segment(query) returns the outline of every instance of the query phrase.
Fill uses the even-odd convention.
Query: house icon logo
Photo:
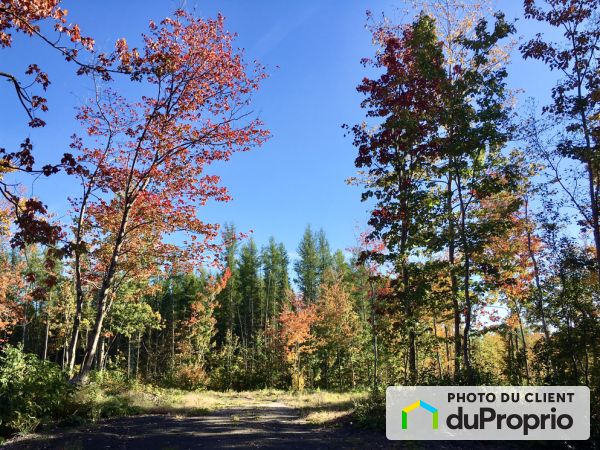
[[[402,430],[407,429],[408,424],[407,423],[408,413],[414,410],[419,407],[423,408],[432,414],[432,429],[438,429],[438,409],[423,401],[419,400],[406,407],[402,411]]]

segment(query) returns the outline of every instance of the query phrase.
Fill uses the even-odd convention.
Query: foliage
[[[359,426],[383,431],[385,428],[385,397],[378,393],[374,393],[363,399],[360,399],[355,402],[355,409],[352,415],[357,422]]]
[[[535,122],[529,136],[536,156],[546,161],[551,178],[550,182],[557,185],[567,195],[569,205],[578,212],[581,219],[578,223],[584,231],[591,231],[594,241],[597,274],[600,278],[600,236],[599,201],[600,187],[597,180],[598,166],[598,134],[594,119],[600,112],[600,98],[596,95],[600,86],[598,50],[600,39],[600,21],[596,13],[600,5],[597,0],[567,2],[556,0],[535,1],[528,0],[524,2],[526,18],[546,23],[550,26],[561,30],[563,39],[558,42],[547,41],[540,34],[522,45],[520,49],[524,58],[541,60],[553,71],[560,71],[562,77],[551,92],[553,103],[544,107],[543,111],[554,125],[549,127],[559,135],[550,148],[538,142],[540,138]],[[567,168],[561,161],[564,157],[580,164],[578,169]],[[583,189],[579,188],[578,178],[585,178],[586,182],[581,184]]]
[[[16,152],[0,148],[0,217],[0,343],[6,345],[0,364],[1,433],[27,431],[51,419],[75,423],[142,411],[197,413],[240,398],[236,393],[198,395],[177,389],[237,391],[278,388],[295,392],[263,391],[254,395],[261,399],[277,395],[298,406],[309,396],[306,417],[320,417],[311,402],[331,403],[332,393],[301,394],[297,391],[370,389],[371,397],[359,399],[354,414],[359,423],[382,424],[385,386],[397,384],[588,385],[596,398],[600,384],[598,156],[600,86],[598,0],[525,0],[524,17],[563,31],[557,43],[536,35],[520,46],[524,58],[540,60],[561,76],[540,119],[534,115],[519,128],[513,103],[518,97],[506,87],[515,26],[485,0],[414,0],[416,14],[400,23],[367,15],[374,46],[372,58],[364,58],[365,77],[358,86],[365,122],[345,127],[356,148],[357,183],[369,208],[368,223],[351,255],[331,247],[324,231],[307,226],[299,240],[296,259],[273,236],[261,247],[230,224],[223,227],[200,220],[202,207],[209,201],[229,202],[229,192],[211,168],[266,141],[268,133],[249,111],[251,97],[266,76],[263,67],[246,63],[222,17],[200,19],[182,10],[150,27],[137,49],[121,38],[111,53],[98,53],[76,25],[68,25],[60,1],[0,1],[0,51],[8,51],[16,31],[38,40],[96,83],[95,97],[77,109],[84,132],[73,136],[70,151],[52,164],[37,167],[32,140],[26,138]],[[51,176],[62,170],[82,191],[72,200],[68,219],[53,219],[40,199],[23,197],[22,190],[8,180],[18,172]],[[16,95],[15,109],[26,116],[31,128],[46,125],[40,116],[49,107],[42,91],[51,88],[49,75],[33,62],[23,76],[0,72]],[[330,417],[352,410],[347,396]],[[66,373],[79,383],[76,391],[66,381]],[[593,421],[598,422],[598,406],[592,402]],[[127,81],[140,88],[120,90]]]
[[[312,340],[311,328],[316,319],[315,306],[302,299],[301,297],[296,297],[291,301],[291,305],[281,313],[279,318],[280,326],[280,333],[279,338],[284,349],[285,360],[291,366],[292,372],[292,385],[295,390],[302,390],[305,384],[302,363],[303,357],[314,351],[314,344]]]
[[[3,434],[14,432],[28,432],[34,430],[40,423],[59,418],[62,410],[73,390],[64,373],[53,363],[39,360],[35,355],[23,352],[20,347],[5,346],[0,357],[0,429]]]

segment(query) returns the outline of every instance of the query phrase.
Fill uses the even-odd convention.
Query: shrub
[[[384,393],[378,392],[372,392],[369,396],[355,402],[355,409],[352,415],[361,427],[381,430],[385,430],[385,415],[386,411],[385,404],[385,397]]]
[[[97,385],[109,394],[119,394],[124,392],[137,382],[134,380],[128,379],[126,370],[115,368],[107,369],[102,371],[94,370],[90,372],[89,383],[91,385]]]
[[[208,378],[204,369],[201,365],[193,364],[185,364],[176,368],[174,375],[174,382],[177,387],[181,389],[192,390],[206,387],[208,383]]]
[[[40,424],[60,417],[63,412],[64,405],[68,404],[73,390],[66,376],[55,363],[40,360],[36,355],[24,353],[20,347],[6,346],[0,358],[0,433],[5,435],[16,432],[28,432],[33,430]]]
[[[69,424],[74,425],[91,422],[95,422],[101,419],[133,415],[139,413],[138,409],[131,406],[127,398],[114,392],[107,391],[99,382],[91,382],[88,384],[80,387],[72,397],[70,404],[70,413],[62,420],[63,424]]]

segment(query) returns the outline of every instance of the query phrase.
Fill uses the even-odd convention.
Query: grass
[[[319,391],[292,392],[272,389],[236,392],[194,391],[160,388],[148,385],[136,384],[117,392],[95,391],[91,400],[99,410],[111,409],[111,405],[124,405],[121,409],[114,407],[115,411],[110,411],[98,414],[99,417],[115,417],[120,415],[143,414],[162,414],[178,416],[199,416],[223,409],[258,409],[269,407],[289,407],[299,410],[301,419],[314,424],[332,424],[353,413],[355,403],[365,398],[366,394],[361,392],[339,393]],[[90,394],[86,393],[89,402]]]
[[[237,392],[193,391],[156,387],[151,385],[107,380],[99,382],[95,381],[79,389],[64,403],[62,412],[53,420],[41,425],[41,429],[50,429],[57,425],[75,426],[94,423],[101,419],[140,415],[167,415],[175,417],[188,417],[208,415],[220,410],[229,410],[225,412],[233,423],[251,418],[260,421],[262,416],[269,417],[269,408],[292,408],[298,415],[292,413],[289,420],[293,422],[308,423],[323,426],[334,426],[344,421],[355,420],[357,405],[361,405],[369,396],[364,392],[354,392],[342,393],[323,391],[313,391],[295,392],[271,389]]]
[[[292,407],[299,409],[301,416],[310,423],[317,424],[332,424],[340,421],[344,418],[349,417],[354,411],[356,402],[361,401],[368,396],[366,392],[355,392],[339,393],[323,391],[316,391],[314,392],[292,393],[288,392],[283,394],[281,401]]]

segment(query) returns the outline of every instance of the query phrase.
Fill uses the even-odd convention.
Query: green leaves
[[[0,357],[0,431],[19,432],[31,432],[43,421],[57,417],[63,404],[73,391],[73,387],[68,383],[66,376],[55,364],[38,359],[36,355],[23,352],[21,347],[5,346]]]

